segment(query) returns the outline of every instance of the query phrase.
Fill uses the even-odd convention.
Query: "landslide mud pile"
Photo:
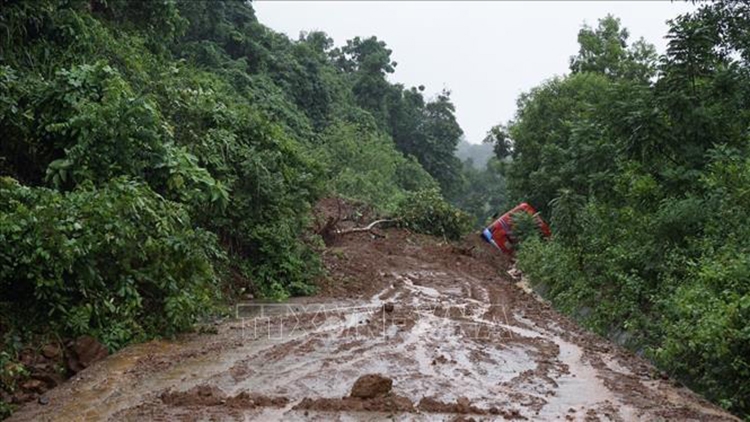
[[[581,329],[524,290],[507,273],[507,262],[475,237],[456,245],[394,229],[378,229],[375,233],[365,232],[330,237],[323,257],[330,275],[321,285],[321,295],[280,304],[247,303],[238,305],[236,318],[213,327],[217,334],[186,336],[177,341],[157,341],[130,347],[91,366],[63,385],[45,394],[47,405],[31,403],[15,414],[12,420],[126,420],[380,420],[388,418],[395,420],[737,420],[672,381],[663,379],[647,362]]]

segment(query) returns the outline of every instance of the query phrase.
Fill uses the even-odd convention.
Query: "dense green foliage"
[[[343,196],[367,201],[383,211],[394,211],[399,202],[410,192],[439,187],[433,178],[411,157],[405,157],[393,148],[393,144],[387,135],[356,125],[342,123],[331,126],[325,134],[324,141],[316,146],[317,155],[328,171],[331,185],[335,192]]]
[[[399,204],[398,213],[402,226],[416,231],[442,237],[453,240],[457,240],[471,228],[472,220],[470,216],[464,212],[445,202],[437,188],[432,190],[422,191],[409,195]]]
[[[629,46],[626,32],[612,16],[601,20],[597,29],[584,27],[579,34],[580,52],[571,59],[571,75],[551,79],[520,98],[516,118],[506,126],[497,126],[496,152],[499,157],[512,157],[505,170],[510,197],[528,201],[552,219],[553,241],[525,241],[517,259],[520,267],[555,304],[602,333],[648,353],[662,368],[737,414],[750,415],[750,213],[750,42],[750,7],[742,1],[705,4],[693,13],[678,17],[670,23],[668,51],[654,61],[653,48],[640,41]]]
[[[321,267],[309,222],[312,204],[323,195],[334,194],[366,201],[382,212],[394,212],[410,198],[428,197],[435,209],[452,213],[439,234],[456,238],[465,227],[457,212],[446,204],[441,195],[461,184],[460,163],[453,154],[461,133],[448,92],[425,100],[423,87],[409,88],[387,82],[386,75],[396,69],[386,44],[376,38],[356,38],[337,48],[323,32],[304,33],[294,41],[259,24],[250,3],[240,0],[207,1],[45,0],[24,2],[0,0],[0,263],[0,323],[2,362],[12,362],[19,348],[40,332],[64,337],[92,334],[114,350],[131,341],[182,331],[211,311],[226,294],[243,290],[271,299],[312,292]],[[416,230],[435,231],[432,227],[413,225]]]
[[[23,187],[10,178],[0,179],[0,194],[4,199],[0,209],[0,240],[4,246],[0,254],[0,288],[14,305],[14,319],[30,323],[41,316],[60,326],[60,331],[75,334],[91,334],[115,348],[152,331],[168,333],[189,327],[195,318],[211,310],[216,276],[212,265],[223,254],[218,250],[215,236],[201,229],[193,229],[184,207],[161,197],[141,184],[116,179],[98,189],[87,187],[63,194],[48,189]]]

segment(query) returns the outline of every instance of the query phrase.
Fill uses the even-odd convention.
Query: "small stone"
[[[44,357],[48,359],[53,359],[57,358],[60,354],[60,349],[57,345],[53,344],[48,344],[43,347],[42,346],[41,352]]]
[[[48,405],[50,401],[48,397],[44,396],[40,396],[38,399],[38,403],[41,405]]]
[[[394,304],[391,302],[384,304],[384,311],[388,313],[390,313],[394,311]]]

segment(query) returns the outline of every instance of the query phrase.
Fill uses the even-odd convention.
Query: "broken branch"
[[[336,230],[334,234],[341,235],[352,233],[363,232],[371,232],[374,227],[379,224],[397,221],[392,219],[380,219],[382,220],[377,220],[371,223],[365,227],[353,228],[342,230]]]

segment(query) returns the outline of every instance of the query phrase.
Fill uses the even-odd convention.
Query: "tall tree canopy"
[[[585,26],[578,33],[579,53],[570,59],[570,70],[574,73],[589,72],[600,73],[613,78],[625,78],[645,81],[654,76],[657,57],[655,47],[648,43],[642,38],[628,46],[629,33],[627,29],[622,27],[620,19],[608,14],[605,18],[600,19],[596,28]]]

